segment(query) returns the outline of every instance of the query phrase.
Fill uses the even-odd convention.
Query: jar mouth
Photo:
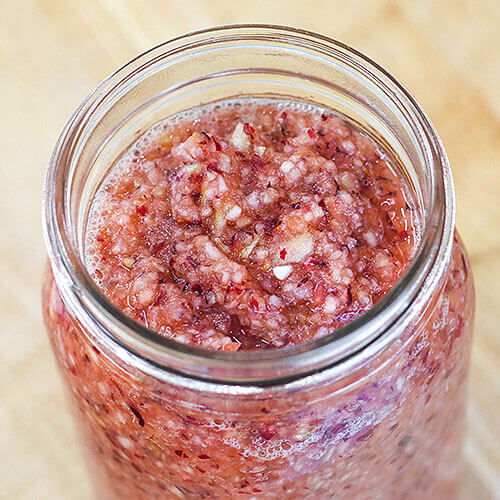
[[[202,30],[165,42],[133,59],[101,83],[86,99],[69,120],[56,145],[50,161],[43,192],[44,232],[49,255],[57,285],[68,310],[88,332],[93,332],[98,343],[111,352],[149,374],[181,385],[194,386],[206,390],[251,392],[260,388],[295,383],[305,384],[335,370],[344,370],[347,365],[357,363],[379,351],[397,338],[397,333],[410,324],[445,272],[451,255],[455,212],[453,186],[449,165],[443,146],[431,122],[409,93],[393,77],[371,60],[350,47],[322,35],[289,27],[265,25],[231,25]],[[110,96],[118,96],[138,80],[152,74],[156,65],[168,62],[168,58],[179,57],[224,43],[255,44],[269,44],[269,50],[295,50],[297,58],[309,56],[321,58],[322,64],[343,64],[354,72],[359,72],[410,124],[418,144],[421,166],[427,174],[428,190],[423,219],[422,237],[416,254],[394,287],[367,312],[330,335],[298,345],[259,351],[220,352],[187,345],[163,337],[124,314],[101,293],[87,271],[80,248],[81,237],[75,229],[75,209],[72,205],[72,183],[77,175],[76,168],[82,145],[89,139],[93,126],[100,120],[107,119],[106,103]]]

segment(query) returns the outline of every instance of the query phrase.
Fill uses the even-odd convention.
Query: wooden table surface
[[[1,316],[0,379],[0,499],[63,500],[91,499],[91,493],[46,336],[41,321],[39,296],[41,271],[45,259],[40,220],[40,197],[43,175],[52,148],[66,120],[88,92],[109,73],[135,55],[164,40],[198,28],[238,22],[267,22],[302,27],[337,38],[364,52],[383,65],[413,93],[434,121],[447,149],[453,169],[458,202],[458,225],[470,253],[477,285],[477,312],[471,376],[467,439],[465,445],[466,466],[460,500],[488,500],[500,498],[500,441],[498,413],[500,409],[500,337],[497,324],[500,319],[500,295],[497,291],[500,268],[500,0],[339,1],[271,0],[148,1],[132,0],[2,0],[0,15],[0,251],[0,312]]]

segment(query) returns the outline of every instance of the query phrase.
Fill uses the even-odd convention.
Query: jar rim
[[[50,160],[43,193],[44,235],[57,286],[68,309],[87,331],[96,331],[103,346],[142,371],[176,384],[214,392],[252,393],[265,388],[315,383],[350,364],[357,363],[363,352],[365,358],[377,352],[396,338],[397,330],[414,319],[418,304],[422,305],[445,272],[451,256],[455,213],[453,185],[449,164],[441,140],[426,114],[402,85],[377,64],[356,50],[323,35],[291,27],[260,24],[238,24],[205,29],[174,38],[143,53],[131,60],[97,86],[74,113],[61,133]],[[71,181],[70,158],[82,137],[78,135],[81,125],[99,105],[104,96],[114,91],[157,58],[197,45],[217,43],[229,37],[235,39],[284,39],[318,51],[331,58],[340,57],[364,69],[375,85],[379,86],[404,109],[419,132],[423,157],[434,176],[430,203],[426,215],[426,227],[432,227],[433,231],[425,231],[416,254],[394,287],[367,312],[329,335],[299,345],[262,351],[220,352],[187,345],[163,337],[127,316],[100,293],[87,271],[71,235],[68,185]]]

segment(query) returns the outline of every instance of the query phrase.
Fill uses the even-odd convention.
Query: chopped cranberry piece
[[[136,211],[139,215],[143,216],[147,213],[148,209],[146,206],[147,205],[138,205],[140,206],[136,206]]]

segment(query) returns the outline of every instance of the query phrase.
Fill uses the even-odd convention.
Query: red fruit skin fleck
[[[134,406],[130,405],[128,406],[135,417],[138,423],[141,427],[144,427],[145,423],[145,422],[141,414],[140,413]]]
[[[326,266],[326,262],[318,259],[310,257],[304,264],[304,265],[308,270],[321,269]]]
[[[243,129],[246,135],[253,137],[252,136],[255,131],[254,127],[253,127],[248,123],[244,123],[244,125]]]
[[[207,170],[215,172],[221,175],[223,175],[223,173],[218,167],[217,163],[215,162],[210,162],[207,166]]]
[[[249,158],[246,158],[243,162],[244,167],[249,167],[253,169],[258,169],[264,165],[265,165],[265,162],[257,155],[253,155]]]
[[[347,294],[347,299],[346,306],[350,306],[352,303],[352,295],[351,286],[349,285],[346,292]]]
[[[139,205],[137,206],[136,207],[136,211],[138,215],[144,216],[147,212],[148,210],[146,206],[144,205]]]
[[[261,437],[266,440],[270,440],[276,433],[276,431],[269,428],[265,428],[261,433]]]
[[[307,132],[310,138],[313,139],[316,137],[316,133],[311,129],[308,129]]]
[[[287,118],[287,114],[286,112],[282,112],[280,116],[281,119],[284,120]]]
[[[259,310],[260,308],[259,302],[253,297],[252,297],[250,301],[250,305],[256,310]]]
[[[287,251],[286,249],[281,249],[280,252],[280,257],[283,261],[284,260],[286,259]]]
[[[354,438],[356,442],[365,441],[369,439],[373,434],[374,432],[374,428],[369,428],[359,432],[356,436],[355,434]]]
[[[220,143],[216,140],[216,138],[212,136],[212,140],[214,141],[216,151],[218,152],[222,151],[222,147]]]

